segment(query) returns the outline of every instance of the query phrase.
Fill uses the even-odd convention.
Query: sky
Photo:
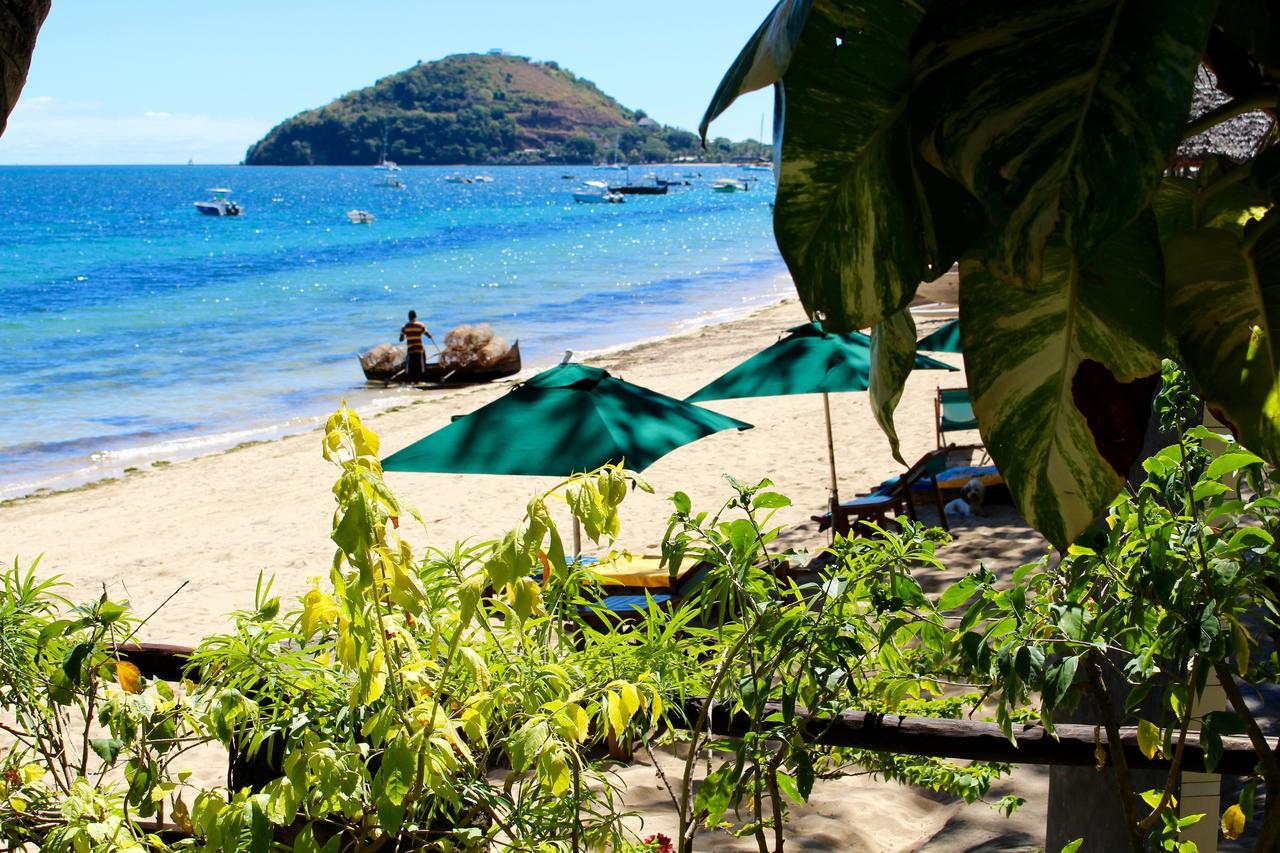
[[[248,147],[280,121],[415,64],[452,54],[497,49],[538,60],[554,60],[631,108],[643,109],[660,122],[693,131],[725,71],[776,0],[654,0],[633,4],[605,4],[597,0],[369,0],[361,3],[329,0],[56,0],[40,33],[27,84],[0,143],[0,164],[239,163]],[[767,90],[746,96],[712,126],[711,135],[745,139],[771,134],[772,94]]]

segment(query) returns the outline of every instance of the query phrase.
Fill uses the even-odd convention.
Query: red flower
[[[662,833],[659,833],[649,836],[643,840],[646,845],[654,845],[653,850],[657,853],[674,853],[674,848],[671,839]]]

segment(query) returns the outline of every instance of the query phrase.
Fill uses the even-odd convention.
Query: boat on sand
[[[445,385],[477,384],[491,381],[513,375],[519,372],[522,366],[518,339],[504,355],[491,363],[465,366],[442,365],[438,360],[426,363],[422,382]],[[359,355],[361,366],[366,379],[371,382],[396,383],[410,384],[405,368],[406,350],[401,346],[385,344]]]

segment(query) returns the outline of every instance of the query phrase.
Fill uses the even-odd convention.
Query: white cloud
[[[0,141],[0,164],[150,164],[185,163],[190,159],[200,163],[237,163],[243,158],[246,148],[269,130],[273,122],[243,117],[222,118],[198,114],[176,114],[157,110],[131,114],[110,113],[100,103],[64,100],[43,96],[30,96],[21,98]]]

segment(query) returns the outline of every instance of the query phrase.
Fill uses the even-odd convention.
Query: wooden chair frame
[[[934,398],[935,416],[935,429],[938,449],[943,449],[946,445],[944,434],[950,431],[965,431],[970,427],[946,429],[943,428],[943,395],[949,392],[964,392],[967,397],[969,392],[967,387],[952,387],[946,388],[938,387]],[[976,430],[976,415],[975,418],[975,426],[971,428]]]
[[[836,534],[848,536],[856,525],[871,522],[884,526],[904,513],[914,521],[918,521],[913,491],[913,485],[923,477],[928,477],[932,487],[933,499],[938,513],[940,527],[949,532],[942,495],[936,477],[935,467],[941,465],[944,469],[951,448],[941,448],[927,453],[908,469],[883,495],[883,500],[857,505],[832,507],[830,520]],[[877,496],[873,493],[864,497]],[[891,510],[894,517],[888,516]]]

